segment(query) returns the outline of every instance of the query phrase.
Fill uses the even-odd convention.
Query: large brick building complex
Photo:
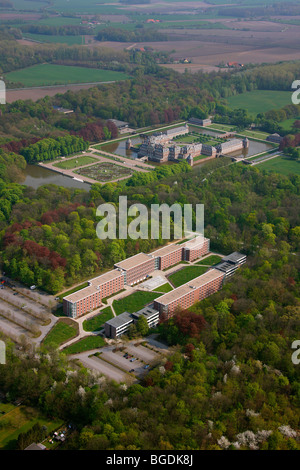
[[[115,264],[114,269],[89,281],[87,287],[82,289],[63,298],[63,310],[65,314],[70,317],[75,318],[102,306],[102,300],[120,291],[126,286],[132,286],[144,280],[156,270],[164,270],[184,260],[192,261],[209,253],[210,245],[210,241],[202,236],[198,236],[191,240],[181,244],[169,244],[149,254],[144,253],[140,253]]]

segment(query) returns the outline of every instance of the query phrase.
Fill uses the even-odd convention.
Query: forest
[[[178,311],[173,319],[161,323],[156,331],[169,346],[170,354],[167,360],[152,369],[141,383],[129,386],[110,383],[68,360],[64,353],[48,348],[16,350],[9,342],[7,349],[8,367],[0,364],[0,390],[10,402],[20,398],[24,405],[35,407],[50,418],[58,418],[74,424],[75,430],[62,447],[67,450],[136,450],[140,449],[177,450],[219,450],[228,449],[299,450],[299,409],[300,401],[299,366],[291,362],[291,343],[299,337],[300,321],[299,263],[300,233],[300,176],[284,176],[259,170],[259,166],[236,164],[225,158],[209,162],[203,166],[191,168],[185,163],[163,166],[148,174],[138,173],[122,183],[94,184],[89,192],[50,185],[34,188],[17,183],[18,177],[26,165],[26,149],[45,145],[45,155],[52,151],[50,144],[75,137],[81,142],[93,135],[101,128],[105,139],[113,136],[113,128],[109,129],[108,118],[127,120],[132,126],[143,126],[214,113],[231,122],[248,122],[249,116],[242,110],[231,111],[226,104],[226,96],[253,89],[285,89],[299,73],[299,65],[295,63],[251,67],[241,72],[206,74],[181,74],[159,68],[149,60],[145,65],[137,67],[132,80],[44,99],[36,103],[19,101],[1,108],[0,124],[2,129],[0,156],[0,231],[1,269],[28,285],[34,284],[48,292],[55,293],[111,268],[115,262],[142,251],[147,252],[163,244],[166,240],[99,240],[96,235],[96,209],[103,201],[118,205],[119,195],[127,195],[128,204],[142,203],[149,207],[154,203],[205,204],[205,234],[211,241],[211,249],[226,254],[236,250],[247,254],[247,262],[232,279],[227,280],[221,291],[186,311]],[[257,123],[276,124],[279,115],[265,113],[257,117]],[[26,58],[17,47],[12,67],[41,58]],[[52,106],[62,106],[75,110],[70,116],[61,116]],[[284,112],[297,119],[297,107],[287,107]],[[27,438],[21,434],[19,445],[23,446]],[[297,139],[298,130],[295,126],[292,136]],[[32,437],[39,429],[32,429]]]
[[[44,188],[30,193],[31,213],[40,223],[31,226],[27,223],[29,207],[23,201],[13,203],[9,222],[13,235],[30,238],[33,231],[39,236],[38,241],[52,248],[55,235],[60,237],[57,250],[69,248],[61,238],[69,226],[64,219],[73,220],[69,238],[75,250],[73,234],[86,245],[93,239],[92,228],[94,206],[103,201],[117,201],[118,195],[126,193],[130,201],[140,201],[147,204],[154,200],[172,202],[205,203],[206,235],[211,238],[213,249],[226,253],[239,248],[248,254],[247,262],[233,278],[228,280],[221,291],[185,311],[178,311],[172,319],[159,325],[156,331],[171,347],[169,357],[150,371],[141,383],[128,386],[111,383],[70,363],[64,354],[50,348],[19,353],[8,347],[9,368],[1,366],[0,388],[12,402],[17,396],[25,404],[37,407],[49,417],[56,417],[74,424],[75,430],[62,448],[68,450],[76,449],[97,450],[177,450],[223,450],[228,449],[299,450],[299,408],[300,402],[299,367],[291,362],[291,343],[299,337],[299,259],[300,233],[299,199],[300,177],[288,177],[260,172],[258,168],[230,165],[224,168],[204,168],[191,170],[183,175],[168,175],[158,181],[139,186],[94,185],[89,195],[60,189]],[[42,207],[48,205],[49,212],[40,217]],[[60,216],[53,211],[55,199],[56,207],[61,207]],[[29,196],[27,189],[23,195],[25,202]],[[71,199],[66,210],[66,198]]]

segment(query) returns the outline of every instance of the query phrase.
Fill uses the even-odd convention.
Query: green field
[[[75,354],[94,349],[100,348],[104,346],[106,344],[104,340],[101,336],[93,335],[86,337],[75,343],[65,348],[63,351],[66,354]]]
[[[203,274],[207,271],[207,267],[201,266],[190,266],[182,269],[174,273],[169,276],[169,279],[176,288]]]
[[[98,161],[96,158],[88,156],[81,156],[83,157],[79,157],[62,161],[53,165],[54,166],[58,168],[65,169],[71,169],[86,165],[91,164]]]
[[[83,329],[86,331],[92,331],[90,332],[98,331],[103,328],[104,323],[110,319],[113,318],[113,313],[111,307],[107,306],[109,307],[107,307],[100,311],[100,313],[91,318],[84,321],[83,324]]]
[[[133,313],[143,308],[152,301],[160,296],[159,293],[142,291],[138,291],[122,299],[116,300],[113,301],[113,307],[117,315],[119,315],[126,311],[130,313]]]
[[[78,36],[72,35],[50,35],[42,34],[24,33],[23,36],[26,39],[39,42],[42,43],[57,43],[71,45],[78,45],[85,44],[84,39],[82,39],[82,36],[76,35]]]
[[[233,109],[237,109],[242,108],[247,110],[249,114],[255,116],[259,113],[262,113],[274,109],[278,109],[286,105],[291,104],[291,92],[287,91],[259,90],[248,92],[232,96],[227,99],[229,106]]]
[[[264,170],[271,171],[279,173],[283,175],[300,175],[300,162],[281,156],[279,156],[262,163],[255,166],[260,170]]]
[[[66,341],[76,336],[78,332],[78,326],[72,321],[67,323],[63,320],[58,320],[58,321],[45,338],[42,345],[50,345],[57,347],[64,343]],[[74,325],[69,324],[72,322]]]
[[[21,83],[26,87],[33,87],[51,85],[61,85],[73,83],[86,83],[99,82],[116,81],[128,79],[129,76],[121,72],[106,70],[72,66],[68,66],[48,64],[41,64],[22,69],[6,74],[5,78],[7,82]]]
[[[292,130],[294,122],[300,119],[300,117],[296,118],[287,119],[285,120],[280,122],[279,125],[285,130]]]
[[[201,265],[210,266],[214,265],[220,262],[223,259],[220,256],[216,255],[212,255],[196,263],[197,265]]]

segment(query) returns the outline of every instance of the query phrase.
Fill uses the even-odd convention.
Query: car
[[[35,290],[36,289],[36,285],[34,285],[30,286],[30,288],[31,290]]]
[[[134,358],[130,359],[130,362],[134,362],[136,359],[137,358]]]
[[[149,364],[148,364],[144,366],[144,369],[148,369],[149,368]]]
[[[129,372],[131,373],[135,371],[135,369],[131,369]]]
[[[18,292],[14,292],[13,294],[14,296],[18,295]]]

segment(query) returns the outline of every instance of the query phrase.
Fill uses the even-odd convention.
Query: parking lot
[[[84,366],[95,370],[104,375],[109,379],[119,382],[127,382],[138,381],[144,376],[166,356],[168,350],[157,347],[152,350],[152,345],[145,341],[150,347],[143,346],[144,340],[136,341],[137,340],[121,342],[116,344],[105,346],[97,350],[77,354],[72,357],[79,359]]]
[[[2,279],[0,291],[0,330],[15,341],[19,341],[22,334],[30,341],[39,342],[49,330],[56,319],[51,313],[50,307],[46,304],[50,302],[46,300],[46,295],[41,295],[37,292],[31,292],[27,293],[29,289],[23,288],[15,283]],[[43,298],[43,302],[38,301],[41,296]]]

